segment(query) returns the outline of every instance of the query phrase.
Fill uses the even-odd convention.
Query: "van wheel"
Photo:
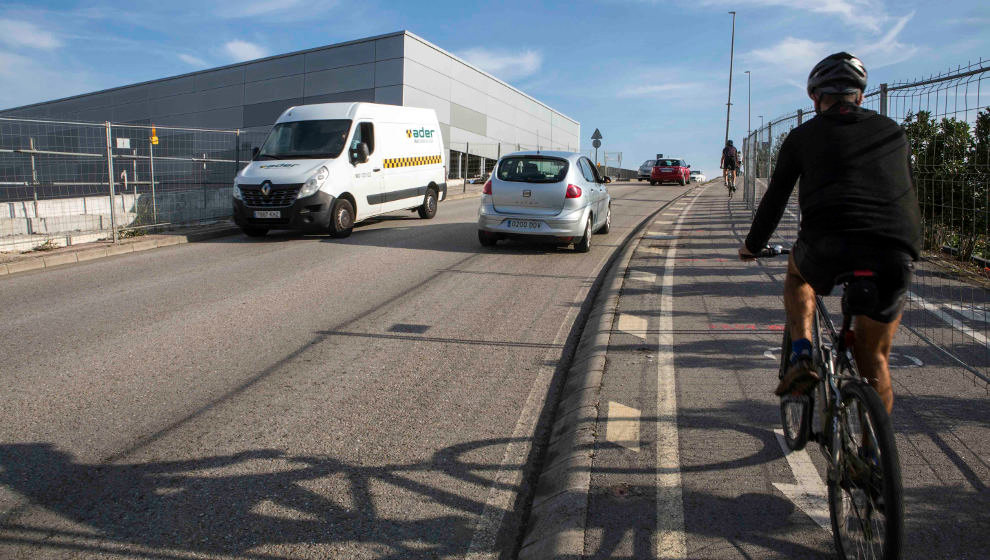
[[[584,236],[573,246],[576,252],[584,253],[589,251],[591,246],[592,228],[592,218],[589,216],[585,229]]]
[[[267,228],[249,227],[241,227],[243,233],[248,236],[257,238],[266,236],[269,230]]]
[[[610,229],[611,217],[611,208],[609,204],[607,212],[604,223],[599,229],[597,233],[601,234],[605,234],[609,233]]]
[[[432,219],[436,214],[437,210],[438,196],[436,190],[431,187],[427,189],[424,201],[418,210],[419,216],[424,219]]]
[[[330,233],[331,237],[340,238],[348,237],[352,232],[354,221],[354,209],[352,204],[346,199],[337,199],[333,206],[330,225]]]
[[[487,247],[494,247],[497,243],[498,238],[496,234],[482,230],[478,230],[478,239],[482,246]]]

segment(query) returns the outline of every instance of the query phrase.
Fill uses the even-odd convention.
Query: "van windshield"
[[[514,156],[503,159],[499,166],[497,173],[498,178],[503,181],[512,181],[536,183],[555,183],[563,180],[568,170],[568,161],[563,159],[537,156]]]
[[[350,128],[351,120],[343,119],[327,120],[301,121],[278,123],[273,128],[255,159],[259,160],[276,159],[301,159],[312,158],[325,159],[338,157],[344,148],[347,134]]]

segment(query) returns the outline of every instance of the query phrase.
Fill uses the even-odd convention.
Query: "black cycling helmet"
[[[732,145],[733,147],[733,140],[729,139],[731,140],[727,140],[727,146],[731,147]]]
[[[867,83],[867,72],[862,62],[854,56],[846,52],[840,52],[828,56],[817,64],[810,72],[807,83],[807,91],[810,96],[815,93],[836,94],[847,94],[859,91],[865,91]]]

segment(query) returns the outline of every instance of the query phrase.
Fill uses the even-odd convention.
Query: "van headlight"
[[[306,181],[299,192],[296,198],[302,198],[307,197],[317,192],[327,178],[329,174],[327,167],[323,166],[317,170],[317,172]]]
[[[237,200],[243,200],[243,195],[236,180],[233,184],[232,193],[233,198]]]

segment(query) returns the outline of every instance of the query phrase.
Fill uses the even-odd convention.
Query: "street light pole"
[[[747,75],[748,81],[748,107],[747,130],[747,139],[751,134],[751,71],[747,70],[743,72]]]
[[[726,121],[725,140],[724,144],[727,144],[729,135],[729,130],[731,106],[731,100],[732,80],[734,53],[734,27],[736,12],[734,11],[727,12],[732,15],[732,29],[730,47],[730,62],[729,85],[728,89],[727,112]]]

